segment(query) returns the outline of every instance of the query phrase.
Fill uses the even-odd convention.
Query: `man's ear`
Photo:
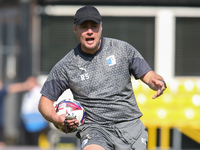
[[[77,31],[76,26],[76,25],[73,25],[73,30],[76,35],[76,29]]]

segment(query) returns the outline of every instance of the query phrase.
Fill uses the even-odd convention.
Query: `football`
[[[66,117],[70,118],[71,117],[77,119],[79,122],[78,126],[82,126],[80,125],[84,124],[85,117],[85,113],[84,109],[79,102],[73,99],[68,98],[68,99],[63,100],[59,102],[59,103],[54,105],[57,114],[59,115],[64,114],[66,114]],[[57,125],[53,125],[60,131],[66,133],[66,129],[65,128],[61,128],[61,127]],[[75,129],[69,129],[69,127],[67,133],[72,133],[77,131],[76,127]]]

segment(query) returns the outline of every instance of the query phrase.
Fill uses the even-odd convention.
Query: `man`
[[[5,98],[7,94],[12,94],[25,91],[29,89],[27,89],[28,82],[27,80],[23,82],[15,83],[10,84],[6,86],[7,85],[3,85],[3,83],[0,78],[0,148],[4,146],[5,146],[5,139],[3,131],[4,131],[3,122],[4,113],[3,115],[4,102],[4,98]]]
[[[22,126],[23,128],[22,129],[24,137],[23,144],[26,145],[33,145],[37,146],[38,145],[38,141],[40,134],[45,133],[47,129],[48,132],[48,123],[42,116],[37,107],[41,96],[40,92],[41,90],[41,86],[38,82],[36,77],[32,76],[31,76],[27,78],[27,90],[28,90],[24,95],[22,101],[21,112]]]
[[[148,139],[148,135],[144,126],[139,119],[142,115],[137,105],[133,91],[131,81],[131,75],[149,85],[149,87],[157,92],[152,98],[156,98],[162,94],[166,87],[164,80],[161,76],[155,74],[137,50],[132,46],[126,42],[114,39],[102,37],[102,26],[101,17],[97,9],[91,6],[86,6],[78,9],[74,17],[74,31],[80,43],[73,49],[61,60],[56,64],[50,73],[41,91],[42,96],[39,105],[39,109],[43,116],[49,121],[53,123],[64,127],[65,115],[58,116],[55,111],[53,104],[58,98],[66,89],[70,88],[75,99],[81,103],[86,112],[86,116],[85,125],[78,127],[80,137],[82,145],[80,149],[87,150],[128,150],[132,149],[137,150],[145,150]],[[78,122],[75,118],[71,120],[67,120],[68,127],[75,128]]]

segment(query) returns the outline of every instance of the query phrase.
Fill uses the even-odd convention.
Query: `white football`
[[[75,116],[75,120],[76,118],[79,122],[78,126],[82,126],[80,125],[84,124],[85,117],[85,113],[84,109],[79,102],[73,99],[68,98],[68,99],[63,100],[59,102],[59,103],[54,106],[57,114],[59,115],[64,114],[66,114],[68,116]],[[55,125],[54,125],[56,128],[62,132],[66,133],[66,129],[64,128],[59,127],[61,126]],[[72,133],[76,131],[77,131],[76,127],[75,129],[68,129],[68,133]]]

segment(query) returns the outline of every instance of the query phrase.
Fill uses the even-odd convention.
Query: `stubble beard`
[[[100,48],[101,40],[101,38],[98,43],[97,43],[92,47],[90,47],[86,45],[82,45],[83,47],[82,51],[83,49],[84,51],[84,49],[89,51],[93,53],[94,53]]]

